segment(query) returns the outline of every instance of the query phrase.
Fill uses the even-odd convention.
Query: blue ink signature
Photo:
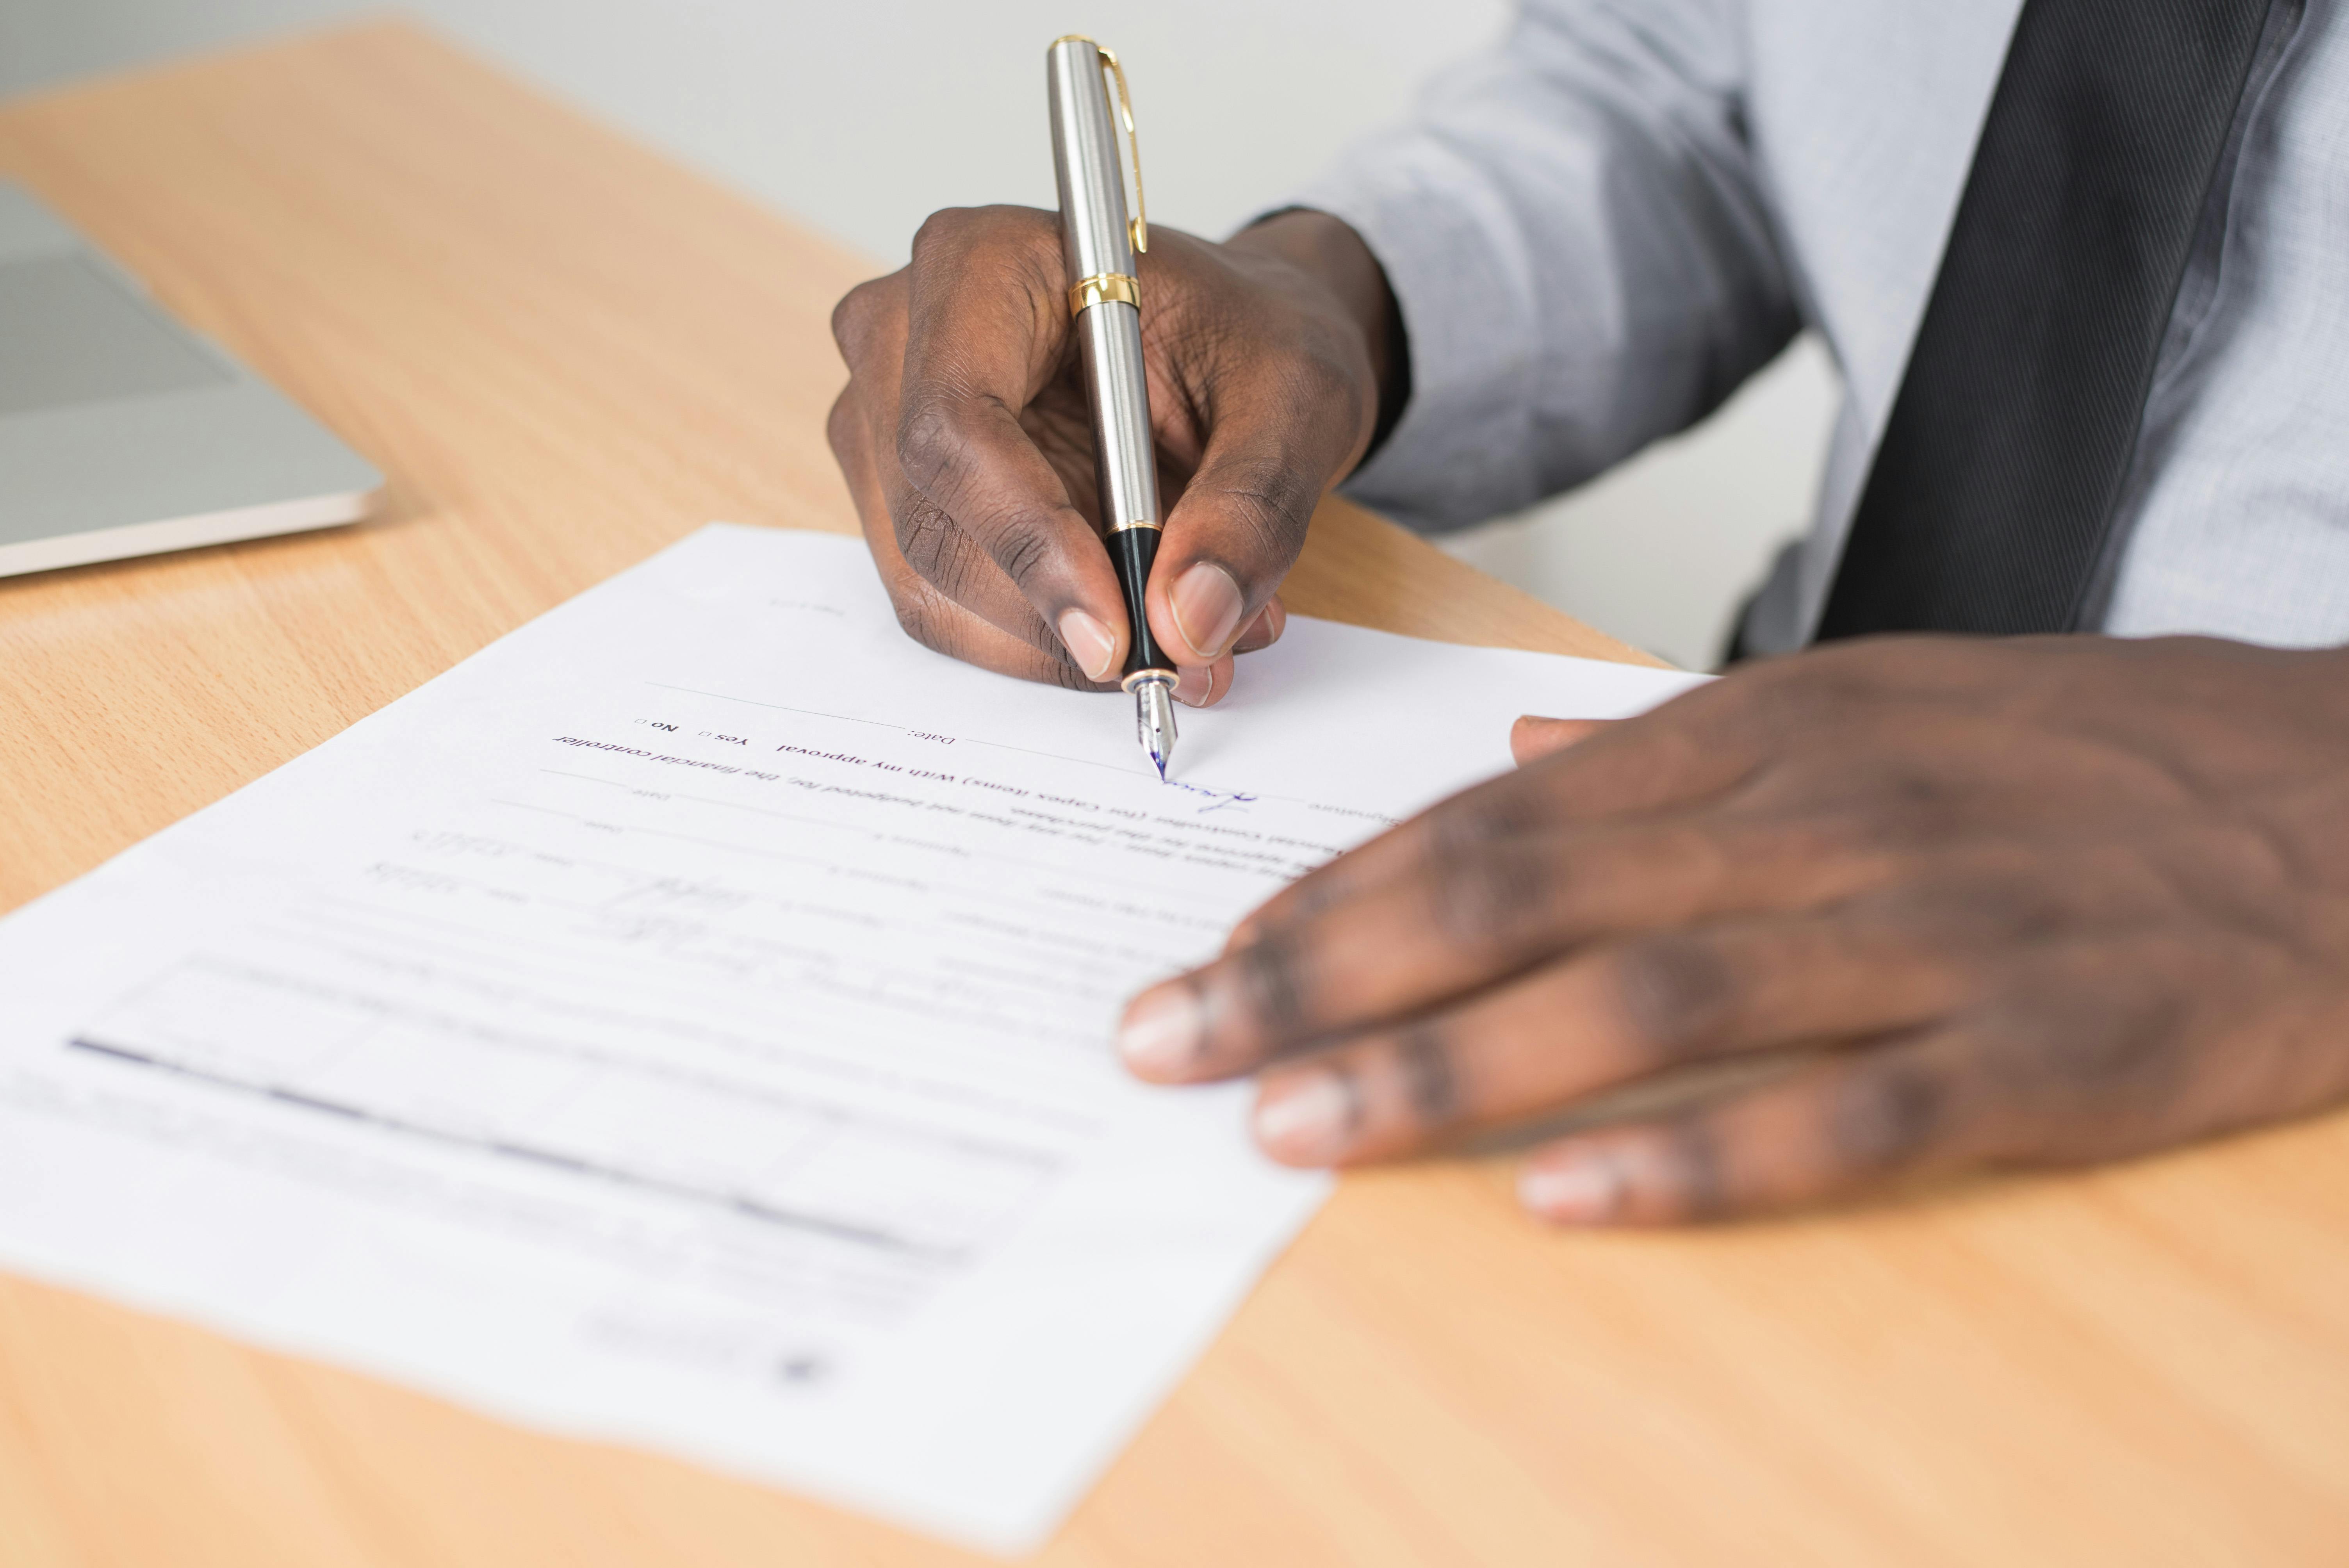
[[[1209,803],[1200,807],[1199,814],[1207,814],[1235,807],[1244,809],[1259,798],[1246,792],[1217,790],[1170,779],[1164,782],[1170,787],[1208,798]]]

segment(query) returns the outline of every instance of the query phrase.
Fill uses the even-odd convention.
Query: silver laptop
[[[348,522],[364,516],[382,477],[357,454],[256,376],[161,311],[135,280],[17,185],[0,179],[0,576]]]

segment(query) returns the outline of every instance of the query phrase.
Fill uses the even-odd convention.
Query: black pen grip
[[[1145,592],[1162,532],[1157,527],[1128,527],[1110,533],[1105,541],[1123,593],[1132,633],[1130,650],[1123,673],[1128,676],[1148,668],[1173,671],[1175,665],[1153,637],[1146,614]]]

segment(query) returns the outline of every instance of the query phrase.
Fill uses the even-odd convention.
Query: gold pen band
[[[1112,273],[1093,274],[1081,280],[1069,289],[1070,310],[1072,317],[1092,305],[1106,301],[1119,301],[1139,308],[1138,281],[1131,275]]]
[[[1109,531],[1112,534],[1138,529],[1145,529],[1154,531],[1163,531],[1163,523],[1157,521],[1143,519],[1124,521],[1115,525]]]

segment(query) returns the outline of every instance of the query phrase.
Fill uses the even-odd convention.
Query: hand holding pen
[[[908,632],[935,649],[1008,675],[1115,692],[1134,645],[1128,608],[1103,537],[1093,423],[1076,343],[1060,218],[1048,211],[999,207],[938,212],[922,227],[908,267],[854,290],[833,317],[851,381],[833,411],[829,430],[884,582]],[[1139,329],[1163,521],[1140,622],[1176,667],[1178,699],[1206,707],[1230,688],[1233,655],[1271,643],[1286,618],[1276,595],[1320,496],[1361,459],[1378,418],[1392,307],[1377,264],[1350,229],[1323,214],[1298,211],[1270,219],[1218,245],[1154,224],[1137,266]]]

